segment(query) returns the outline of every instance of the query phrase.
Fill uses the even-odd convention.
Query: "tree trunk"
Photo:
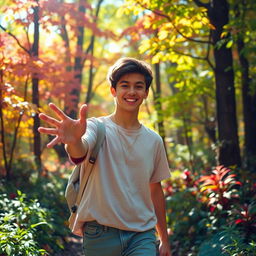
[[[155,110],[156,108],[157,114],[157,125],[160,136],[164,139],[162,140],[165,141],[165,133],[163,120],[163,116],[161,98],[161,88],[160,69],[160,65],[161,64],[158,63],[154,64],[155,72],[155,78],[156,90],[154,94]]]
[[[33,145],[35,160],[39,173],[40,175],[42,170],[41,157],[41,139],[40,134],[38,131],[38,129],[40,125],[40,120],[37,112],[33,118],[34,120],[33,128],[34,140],[34,145]],[[33,42],[31,54],[33,59],[37,59],[39,55],[39,8],[38,1],[36,1],[37,5],[37,6],[33,7],[34,15],[34,40]],[[33,72],[32,77],[32,103],[36,105],[39,109],[39,81],[38,74]]]
[[[185,140],[185,143],[188,149],[189,157],[188,162],[189,160],[190,167],[192,172],[196,171],[195,170],[194,165],[194,157],[192,147],[193,149],[193,143],[192,136],[189,134],[192,134],[191,125],[191,121],[189,117],[191,115],[184,114],[182,119],[183,123],[183,136]]]
[[[92,37],[91,44],[92,42],[91,57],[90,63],[89,76],[88,87],[86,97],[85,103],[88,104],[92,98],[93,79],[94,75],[93,70],[94,64],[93,66],[94,50],[94,34]]]
[[[248,60],[245,54],[246,47],[244,41],[244,35],[246,27],[245,24],[245,18],[248,13],[249,6],[245,0],[241,2],[235,2],[234,8],[235,16],[239,23],[242,28],[238,35],[237,44],[237,48],[239,57],[239,61],[241,66],[241,70],[242,78],[241,76],[242,90],[243,113],[244,125],[244,161],[245,167],[253,170],[255,166],[256,162],[256,132],[255,134],[256,128],[256,93],[251,91],[251,83],[249,71],[250,69],[250,65]]]
[[[157,125],[159,134],[162,138],[165,148],[168,161],[169,162],[167,151],[167,147],[165,141],[165,137],[166,137],[165,133],[164,124],[163,113],[161,99],[161,81],[160,76],[161,78],[160,71],[160,65],[161,64],[157,63],[155,65],[154,63],[155,73],[156,89],[154,95],[154,99],[155,107],[157,114]]]
[[[65,65],[66,65],[65,69],[67,73],[67,74],[71,74],[71,73],[73,70],[71,53],[70,48],[70,42],[68,32],[66,26],[66,21],[64,16],[61,16],[61,36],[64,42],[65,48]],[[66,160],[67,154],[63,144],[58,144],[53,146],[54,149],[57,154],[60,161],[63,162]],[[69,93],[66,93],[65,96],[64,105],[65,111],[68,109],[67,104],[69,101],[70,96]],[[68,88],[69,85],[73,84],[73,80],[71,79],[70,79],[66,81],[65,82]],[[49,135],[49,140],[53,140],[53,136]],[[63,0],[59,1],[63,4]]]
[[[85,103],[87,104],[89,103],[93,96],[92,90],[93,86],[93,80],[94,76],[93,67],[94,67],[93,63],[94,53],[95,35],[93,34],[92,33],[90,45],[91,57],[90,63],[89,76],[88,88]],[[103,2],[103,0],[99,0],[97,4],[95,18],[94,17],[94,22],[96,23],[98,18],[101,5]]]
[[[235,165],[240,166],[241,162],[238,138],[238,131],[236,113],[236,107],[234,83],[233,60],[231,49],[226,47],[226,44],[220,45],[221,35],[223,31],[223,27],[229,22],[229,6],[226,0],[212,0],[212,6],[208,8],[208,12],[209,18],[215,29],[212,30],[212,38],[214,46],[215,70],[216,94],[217,116],[218,129],[219,151],[218,158],[219,164],[222,164],[226,166]]]
[[[216,136],[216,123],[215,118],[213,121],[209,116],[209,110],[207,96],[202,95],[203,109],[202,108],[203,115],[203,119],[204,127],[205,131],[208,136],[209,140],[215,144],[216,144],[217,141]]]
[[[76,53],[74,67],[74,83],[70,92],[69,93],[67,102],[65,104],[65,111],[70,117],[75,119],[77,116],[78,110],[78,106],[80,99],[81,85],[82,81],[83,59],[83,55],[84,33],[84,27],[83,23],[81,23],[83,24],[78,26],[78,34],[76,48]],[[80,0],[79,3],[79,17],[83,20],[85,13],[86,8],[85,7],[86,1],[84,0]]]
[[[186,143],[184,135],[184,133],[181,127],[176,127],[175,138],[175,142],[176,144],[180,144],[185,145]],[[175,87],[175,82],[168,82],[168,84],[173,96],[177,94],[179,91],[179,89]],[[177,64],[173,63],[169,63],[166,65],[167,69],[172,66],[177,66]],[[175,113],[174,116],[175,118],[180,119],[180,114]],[[169,81],[170,76],[168,72],[166,72],[167,76],[167,80]]]
[[[256,94],[251,94],[250,89],[249,67],[249,63],[247,59],[243,54],[245,46],[242,39],[238,39],[237,46],[238,47],[239,59],[242,69],[242,91],[243,107],[244,129],[245,136],[244,139],[244,151],[245,163],[249,168],[254,166],[256,157],[256,100]]]
[[[6,172],[6,179],[9,180],[10,178],[10,171],[8,163],[6,148],[5,132],[5,128],[3,114],[3,92],[4,86],[3,75],[3,71],[4,70],[0,69],[0,127],[1,135],[2,151],[4,163],[4,167]]]

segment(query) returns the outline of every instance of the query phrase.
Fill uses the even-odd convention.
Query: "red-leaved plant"
[[[234,189],[234,185],[241,185],[241,182],[235,180],[235,174],[231,174],[231,170],[223,166],[217,166],[212,172],[212,174],[203,176],[197,182],[201,183],[200,188],[200,192],[201,192],[207,195],[207,202],[210,207],[211,213],[217,208],[221,210],[226,210],[230,207],[232,199],[238,198],[238,194],[236,189]]]
[[[233,209],[232,214],[234,217],[233,221],[240,229],[244,230],[245,234],[245,239],[248,240],[250,239],[251,235],[256,233],[256,203],[255,201],[249,204],[245,204],[241,206],[238,208]]]
[[[237,217],[235,220],[235,224],[245,226],[245,227],[250,226],[256,228],[256,204],[255,202],[250,204],[245,204],[240,207],[240,209],[235,209],[234,212],[235,213]]]

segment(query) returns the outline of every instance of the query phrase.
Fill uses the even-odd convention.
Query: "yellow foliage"
[[[183,18],[179,20],[179,24],[182,25],[190,27],[192,24],[191,25],[191,20]]]
[[[193,22],[193,28],[196,29],[201,29],[203,25],[201,22],[197,21]]]
[[[154,55],[151,61],[153,65],[154,64],[159,63],[163,56],[163,53],[162,52],[158,52],[155,56]]]
[[[152,23],[149,18],[145,18],[147,19],[144,19],[143,24],[144,28],[147,29],[151,27],[152,25]]]
[[[165,40],[168,36],[169,35],[168,31],[164,30],[160,30],[158,34],[159,41],[160,40]]]
[[[139,47],[139,52],[141,53],[146,52],[149,48],[150,50],[151,44],[149,39],[145,40],[143,40],[143,41]]]
[[[210,23],[208,18],[207,17],[203,17],[202,16],[201,21],[204,25],[208,25]]]

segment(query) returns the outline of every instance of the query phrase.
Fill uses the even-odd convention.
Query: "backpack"
[[[76,218],[78,208],[91,173],[98,154],[100,148],[105,138],[105,127],[104,123],[100,121],[95,118],[97,129],[97,136],[95,145],[88,160],[88,158],[81,163],[75,166],[69,178],[65,193],[65,197],[70,211],[69,224],[70,229],[73,230],[74,223]],[[84,175],[81,178],[80,174]]]

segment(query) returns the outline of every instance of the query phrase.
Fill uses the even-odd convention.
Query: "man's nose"
[[[136,93],[135,92],[135,88],[131,86],[129,89],[129,93],[132,94]]]

